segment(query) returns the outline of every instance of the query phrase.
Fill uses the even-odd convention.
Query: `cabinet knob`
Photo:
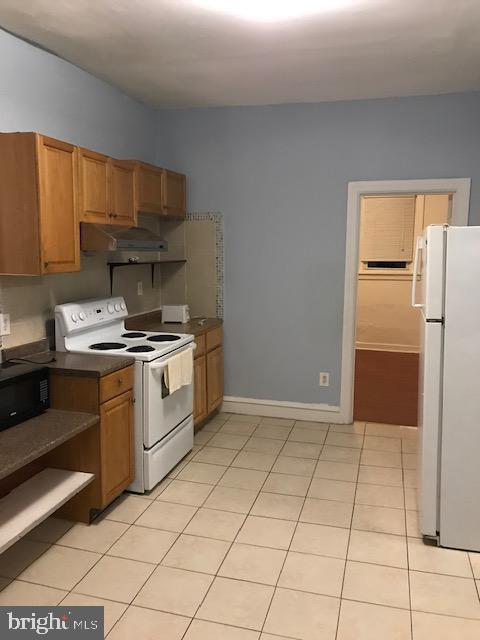
[[[49,264],[49,262],[47,261],[44,262],[44,267],[47,268]]]
[[[123,378],[119,378],[118,380],[118,384],[121,385],[123,384]]]

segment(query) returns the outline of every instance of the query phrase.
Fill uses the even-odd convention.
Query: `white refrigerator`
[[[480,551],[480,227],[453,227],[446,225],[431,225],[417,241],[412,291],[412,305],[421,310],[421,347],[419,384],[418,465],[418,493],[421,534],[435,538],[441,546]]]

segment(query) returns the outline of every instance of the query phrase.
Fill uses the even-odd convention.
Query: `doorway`
[[[413,272],[415,240],[429,224],[446,224],[451,217],[452,194],[405,194],[365,195],[361,197],[359,254],[357,284],[354,401],[353,419],[359,421],[416,426],[418,409],[418,377],[420,342],[420,311],[411,306],[411,291]]]
[[[344,300],[340,405],[338,415],[338,422],[350,423],[353,419],[356,341],[357,291],[359,264],[360,230],[360,220],[362,197],[366,196],[447,194],[452,196],[449,224],[463,226],[468,225],[468,217],[470,194],[470,179],[466,178],[450,179],[402,180],[354,182],[349,183],[348,194]]]

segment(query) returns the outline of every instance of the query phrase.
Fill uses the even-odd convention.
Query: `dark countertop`
[[[161,318],[161,310],[127,318],[125,324],[129,330],[137,330],[165,332],[170,333],[183,333],[192,334],[196,336],[203,334],[222,325],[223,321],[217,318],[196,319],[194,318],[187,323],[162,323]]]
[[[29,360],[35,361],[48,367],[51,375],[60,374],[94,377],[102,377],[133,364],[134,358],[127,356],[116,356],[85,354],[81,354],[53,351],[47,351],[28,356]],[[52,362],[47,362],[52,358],[56,359]]]
[[[4,478],[94,425],[98,422],[99,416],[87,413],[49,409],[43,414],[0,432],[0,480]]]
[[[22,362],[15,363],[7,362],[0,364],[0,384],[5,381],[37,371],[40,371],[45,368],[42,365]]]

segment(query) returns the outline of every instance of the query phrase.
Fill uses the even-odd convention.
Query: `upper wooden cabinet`
[[[131,162],[112,159],[107,156],[86,149],[78,148],[78,174],[79,208],[80,219],[82,222],[136,226],[135,191],[135,183],[134,168]]]
[[[178,173],[165,169],[163,173],[163,210],[166,215],[174,217],[185,217],[186,213],[186,175]]]
[[[137,200],[136,205],[137,211],[147,213],[162,214],[162,206],[163,202],[162,195],[162,169],[145,163],[135,162],[136,187],[137,193]]]
[[[134,168],[131,162],[119,160],[110,159],[110,200],[111,214],[113,221],[109,224],[132,226],[136,226],[137,222],[135,203],[135,179]]]
[[[0,133],[0,273],[20,275],[36,275],[80,271],[80,253],[75,182],[77,160],[75,146],[35,133]]]
[[[105,224],[110,222],[109,217],[108,186],[108,165],[109,158],[103,155],[83,148],[78,148],[78,183],[79,201],[80,221]]]
[[[119,160],[36,133],[0,133],[0,274],[37,275],[80,271],[80,245],[79,222],[131,226],[137,226],[137,212],[151,213],[173,218],[184,218],[186,214],[186,177],[182,174],[133,160]]]
[[[136,208],[137,212],[150,213],[168,216],[174,218],[183,218],[186,214],[186,179],[185,175],[177,173],[148,164],[135,161],[136,185]]]

